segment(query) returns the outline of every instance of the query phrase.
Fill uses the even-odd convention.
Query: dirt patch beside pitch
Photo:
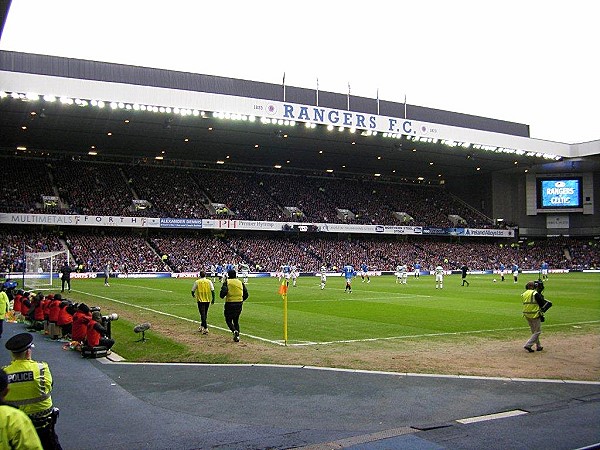
[[[196,327],[175,322],[169,323],[154,323],[153,330],[185,344],[190,348],[190,353],[186,358],[186,362],[222,362],[260,364],[282,364],[384,371],[403,373],[418,373],[518,378],[532,378],[600,381],[600,336],[595,329],[572,332],[554,332],[542,334],[543,351],[529,353],[522,348],[528,336],[526,331],[520,339],[510,337],[506,339],[465,336],[432,341],[417,339],[399,339],[370,342],[337,343],[328,345],[290,346],[285,347],[259,341],[242,335],[240,343],[234,343],[230,334],[214,329],[209,335],[202,335],[196,331]]]

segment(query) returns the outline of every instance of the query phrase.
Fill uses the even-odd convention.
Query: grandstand
[[[7,248],[25,245],[53,247],[58,242],[85,270],[100,271],[105,260],[135,272],[189,272],[227,260],[244,261],[256,270],[273,271],[290,260],[307,272],[366,260],[381,270],[392,270],[400,260],[433,268],[442,257],[451,270],[466,262],[473,269],[494,270],[501,262],[535,270],[543,259],[560,269],[585,269],[598,267],[599,218],[594,199],[600,188],[600,142],[569,145],[529,138],[528,125],[383,101],[353,96],[346,109],[346,95],[322,92],[317,106],[310,90],[288,86],[285,102],[281,95],[281,86],[219,77],[0,50],[0,157],[4,170],[0,191],[0,227],[4,236],[3,271],[20,266]],[[578,193],[569,205],[544,205],[539,195],[543,181],[576,182]]]

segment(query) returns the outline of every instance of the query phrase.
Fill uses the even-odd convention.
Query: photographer
[[[58,321],[60,313],[60,306],[63,300],[61,294],[56,293],[53,297],[48,306],[49,333],[52,340],[58,340],[62,335],[62,331],[58,324]]]
[[[87,331],[86,336],[87,346],[92,347],[102,346],[109,350],[114,345],[115,341],[109,337],[108,329],[102,325],[103,321],[102,315],[99,310],[92,312],[92,320],[90,320],[87,326]]]
[[[43,293],[37,293],[32,303],[32,306],[29,313],[29,317],[30,323],[27,329],[30,331],[40,331],[44,329],[44,308],[43,303],[44,297]]]
[[[77,307],[73,315],[72,332],[71,339],[79,343],[83,342],[86,338],[87,334],[87,327],[92,318],[91,312],[89,307],[85,303],[80,303]]]
[[[534,353],[533,346],[535,343],[537,352],[543,350],[539,337],[541,334],[541,324],[544,320],[544,312],[552,306],[552,302],[546,301],[542,293],[544,286],[541,280],[539,281],[529,281],[526,285],[526,291],[522,294],[523,312],[523,316],[528,321],[532,334],[524,347],[529,353]]]
[[[229,270],[221,288],[219,295],[221,299],[225,299],[224,314],[227,325],[232,332],[234,342],[239,342],[240,329],[239,326],[239,320],[242,310],[243,301],[248,298],[248,292],[245,284],[236,278],[236,270]]]
[[[59,314],[57,324],[60,328],[62,333],[62,337],[70,340],[72,330],[73,314],[75,310],[71,301],[67,300],[63,300],[60,304],[59,309]]]

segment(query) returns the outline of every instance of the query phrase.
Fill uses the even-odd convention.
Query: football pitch
[[[461,286],[461,275],[445,275],[443,289],[436,289],[433,276],[409,277],[406,284],[397,284],[394,276],[373,276],[370,283],[362,282],[360,276],[354,279],[351,294],[344,292],[344,277],[328,277],[325,289],[320,288],[319,277],[299,277],[296,287],[289,286],[287,302],[287,342],[284,338],[284,302],[278,293],[279,283],[277,278],[250,278],[247,286],[249,293],[240,321],[242,336],[274,345],[303,346],[402,339],[431,339],[473,334],[502,338],[515,331],[521,336],[527,325],[521,314],[521,297],[526,281],[538,278],[533,275],[522,274],[516,284],[510,276],[502,283],[497,275],[468,275],[469,286]],[[194,279],[160,278],[156,279],[130,278],[111,279],[110,287],[104,286],[101,279],[72,280],[73,291],[66,296],[74,301],[101,306],[103,314],[125,311],[139,323],[166,319],[180,321],[196,328],[199,324],[199,315],[191,291]],[[596,330],[600,327],[600,274],[569,273],[565,274],[551,274],[543,295],[554,304],[546,314],[544,333],[589,327]],[[210,307],[208,321],[211,332],[229,334],[224,322],[222,310],[223,301],[217,296],[221,285],[219,281],[215,282],[216,302]]]

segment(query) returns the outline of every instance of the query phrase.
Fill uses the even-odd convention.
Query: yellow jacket
[[[9,391],[4,399],[5,403],[17,407],[26,414],[31,417],[43,417],[49,415],[53,406],[51,397],[51,393],[53,386],[52,376],[47,363],[25,359],[16,359],[3,369],[8,376],[9,386]]]
[[[535,298],[537,291],[532,289],[526,291],[522,294],[523,306],[523,317],[531,319],[537,318],[541,316],[541,311],[540,307]]]
[[[42,450],[42,445],[33,424],[31,420],[25,413],[14,407],[6,405],[0,405],[0,449],[30,450]]]
[[[10,302],[8,296],[6,292],[2,291],[1,293],[0,291],[0,320],[4,320],[5,316],[5,314],[9,311],[10,307]]]

